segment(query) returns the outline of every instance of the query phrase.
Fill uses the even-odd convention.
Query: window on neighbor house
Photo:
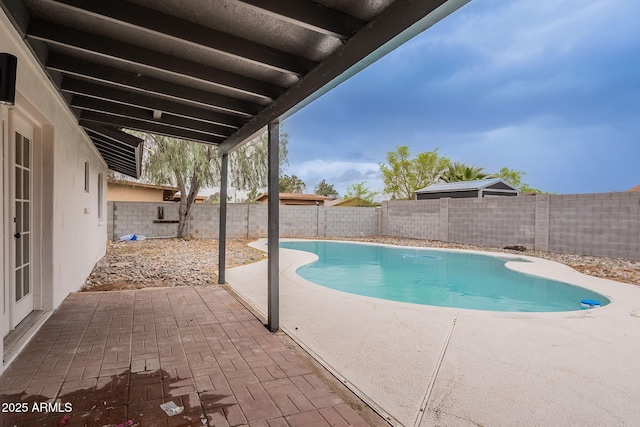
[[[88,193],[90,191],[89,188],[90,181],[89,178],[89,162],[87,161],[85,161],[84,166],[84,191]]]

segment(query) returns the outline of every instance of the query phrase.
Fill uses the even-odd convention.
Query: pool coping
[[[281,327],[366,402],[396,425],[426,425],[448,417],[455,425],[461,418],[477,422],[522,422],[522,419],[510,419],[512,412],[506,413],[503,405],[478,405],[469,403],[469,392],[480,393],[484,386],[494,381],[505,382],[505,389],[517,389],[503,397],[508,398],[523,392],[522,376],[535,371],[525,364],[513,372],[513,366],[529,358],[527,350],[538,355],[540,347],[552,352],[560,335],[576,347],[562,359],[546,359],[543,351],[539,357],[562,371],[570,371],[579,363],[571,359],[581,354],[597,352],[600,357],[611,357],[607,351],[596,350],[576,337],[595,334],[611,346],[610,337],[617,336],[626,344],[625,350],[617,352],[618,362],[628,366],[635,363],[628,353],[629,348],[637,350],[640,334],[627,328],[640,326],[640,289],[635,286],[584,275],[563,264],[526,255],[467,250],[437,249],[492,255],[507,258],[527,259],[532,263],[507,263],[509,268],[587,288],[605,296],[612,302],[606,306],[591,310],[559,312],[500,312],[432,306],[384,300],[346,293],[309,282],[295,274],[297,268],[314,260],[315,254],[281,248],[280,253]],[[232,288],[262,313],[266,313],[266,261],[228,269],[227,280]],[[494,369],[503,380],[485,378],[478,380],[479,373],[462,372],[469,379],[462,383],[466,391],[443,393],[443,388],[460,375],[462,366],[474,366],[478,361],[465,353],[477,350],[468,347],[472,341],[486,353],[495,353],[493,360],[484,361],[485,369]],[[616,395],[617,381],[626,384],[631,380],[640,381],[640,370],[632,375],[615,374],[615,380],[600,378],[595,383],[607,383],[606,391],[598,400],[608,401]],[[574,401],[569,412],[577,419],[592,422],[593,411]],[[534,405],[523,403],[523,414],[558,406],[545,398]],[[528,380],[554,385],[557,379],[537,372]],[[560,418],[567,416],[567,405],[550,412]],[[618,400],[625,402],[631,392],[635,400],[640,399],[640,393],[626,391]],[[565,391],[556,398],[565,401],[570,383],[564,382],[560,388]],[[263,239],[249,244],[255,248],[266,251]],[[581,379],[585,386],[594,388],[594,381]],[[496,335],[508,337],[511,342],[497,339]],[[619,410],[621,420],[625,419],[625,410]],[[312,239],[281,239],[304,242]],[[387,348],[392,341],[399,349]],[[640,417],[640,410],[634,410],[632,415]],[[457,398],[458,405],[446,406]],[[362,360],[362,353],[374,361]],[[376,243],[356,242],[360,244],[380,245]],[[496,347],[506,347],[496,354]],[[384,244],[391,247],[416,248]],[[422,329],[426,321],[430,330]],[[313,317],[308,313],[321,313]],[[520,329],[528,331],[522,336]],[[396,371],[395,364],[403,368]]]

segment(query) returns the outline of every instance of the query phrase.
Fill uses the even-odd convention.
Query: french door
[[[13,154],[10,158],[13,168],[13,179],[11,205],[13,235],[11,239],[13,264],[12,285],[10,289],[11,299],[11,322],[13,328],[34,309],[34,296],[32,266],[32,250],[33,244],[32,231],[33,193],[32,189],[33,147],[33,127],[20,120],[15,120],[15,129],[11,138]]]

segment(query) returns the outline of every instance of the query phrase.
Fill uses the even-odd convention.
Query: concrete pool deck
[[[562,264],[519,255],[514,257],[532,259],[533,263],[510,263],[512,268],[582,286],[608,297],[612,303],[602,308],[570,312],[540,313],[490,312],[402,303],[349,294],[310,283],[294,273],[298,267],[315,259],[315,255],[286,249],[280,249],[280,325],[285,331],[361,397],[395,424],[409,426],[533,425],[538,426],[637,425],[640,421],[640,287],[583,275]],[[227,270],[227,281],[232,289],[264,315],[266,311],[266,260]],[[263,239],[251,245],[259,249],[266,249]]]

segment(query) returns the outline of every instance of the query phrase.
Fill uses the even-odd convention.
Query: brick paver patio
[[[46,323],[0,379],[1,426],[204,426],[364,426],[365,422],[276,336],[270,333],[252,314],[224,289],[217,287],[179,287],[131,291],[72,293]],[[168,416],[159,406],[169,400],[185,409],[179,415]]]

